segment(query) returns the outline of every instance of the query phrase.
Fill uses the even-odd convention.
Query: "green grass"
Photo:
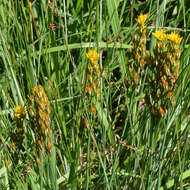
[[[9,0],[10,1],[0,0],[0,142],[0,189],[10,190],[15,189],[24,189],[28,190],[49,189],[55,190],[62,189],[156,189],[190,189],[190,182],[190,145],[189,131],[190,121],[190,67],[189,63],[190,47],[190,10],[188,0],[163,0],[137,1],[113,0],[99,1],[95,0],[87,1],[83,0],[73,1],[52,0],[52,9],[48,5],[48,0],[19,1]],[[177,86],[174,92],[176,103],[175,107],[169,106],[165,117],[153,116],[149,107],[145,105],[142,110],[141,104],[144,99],[146,80],[142,81],[137,94],[131,86],[126,84],[125,77],[131,74],[126,64],[127,60],[133,63],[132,50],[132,41],[137,34],[138,27],[136,19],[141,12],[148,13],[147,30],[147,51],[153,52],[156,41],[151,33],[158,28],[164,28],[166,32],[177,31],[183,38],[180,47],[182,51],[179,76],[176,82]],[[29,106],[29,97],[32,92],[32,88],[37,85],[43,85],[50,102],[50,121],[53,133],[50,139],[51,153],[46,146],[44,151],[39,148],[40,167],[36,162],[37,148],[35,144],[36,138],[30,114],[28,110]],[[98,102],[94,95],[90,96],[84,91],[87,83],[88,65],[86,54],[89,48],[96,49],[100,54],[99,66],[101,71],[100,80],[100,98]],[[23,122],[23,139],[21,148],[17,150],[18,160],[16,161],[14,148],[11,143],[16,137],[10,136],[11,132],[18,136],[19,125],[14,119],[14,108],[20,104],[26,107],[26,118]],[[92,115],[90,109],[92,103],[97,111]],[[48,29],[51,23],[55,24],[55,30]],[[47,144],[48,138],[43,136],[44,144]],[[146,74],[154,72],[148,69]],[[6,159],[8,163],[8,168],[5,167]]]

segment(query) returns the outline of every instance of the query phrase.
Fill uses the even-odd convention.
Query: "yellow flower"
[[[164,107],[160,106],[159,109],[160,114],[163,118],[164,117],[167,111]]]
[[[156,31],[152,33],[155,38],[161,41],[163,41],[167,39],[167,36],[164,30],[162,29],[158,30],[156,30]]]
[[[14,118],[16,119],[20,119],[25,117],[26,113],[23,106],[21,105],[17,105],[14,111]]]
[[[97,73],[101,72],[100,71],[100,68],[98,63],[94,63],[94,68]]]
[[[137,20],[138,24],[143,25],[145,24],[143,23],[145,23],[148,16],[148,14],[144,14],[143,16],[142,12],[138,17]]]
[[[96,92],[96,96],[98,100],[100,96],[100,89],[97,89]]]
[[[89,50],[87,54],[86,52],[86,56],[91,62],[92,63],[96,63],[99,59],[100,56],[99,53],[98,54],[96,50]]]
[[[92,89],[88,84],[85,88],[85,91],[89,94],[91,94],[92,90]]]
[[[182,38],[181,36],[180,38],[180,35],[174,32],[172,32],[172,33],[167,35],[167,37],[170,41],[175,43],[178,44],[181,42]]]
[[[50,111],[50,104],[48,98],[44,89],[43,86],[39,85],[36,86],[32,88],[32,93],[29,99],[29,107],[30,115],[34,121],[35,123],[36,121],[37,126],[40,126],[41,130],[41,132],[47,136],[48,133],[51,134],[50,115],[49,117]]]
[[[96,108],[92,105],[94,104],[90,104],[90,110],[93,116],[96,110]]]
[[[92,83],[93,82],[93,78],[92,75],[88,74],[88,80]]]

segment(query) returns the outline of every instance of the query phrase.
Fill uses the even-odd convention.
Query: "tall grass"
[[[73,1],[58,0],[10,1],[0,0],[0,139],[1,143],[0,166],[0,188],[9,190],[16,189],[50,189],[54,190],[63,189],[179,189],[190,189],[189,147],[190,71],[189,62],[190,48],[189,44],[190,26],[190,8],[187,0],[178,1],[174,0],[140,1],[95,0],[87,1],[83,0]],[[165,32],[177,31],[183,38],[180,47],[182,51],[180,59],[180,69],[176,84],[177,88],[173,92],[175,99],[175,106],[168,104],[167,113],[163,116],[154,115],[149,107],[143,104],[147,87],[146,77],[154,70],[147,70],[138,87],[138,94],[127,79],[131,74],[126,62],[131,62],[133,68],[135,63],[132,50],[133,46],[132,42],[136,38],[138,29],[137,18],[141,12],[148,13],[147,30],[147,44],[146,49],[153,57],[156,40],[152,35],[153,30],[164,28]],[[100,94],[98,98],[94,90],[91,94],[86,91],[86,86],[90,84],[88,77],[91,72],[89,68],[90,63],[86,56],[89,49],[93,49],[100,53],[98,63],[100,67],[100,75],[93,71],[93,80],[100,80]],[[50,103],[50,115],[47,107],[43,108],[41,113],[40,97],[32,99],[34,88],[37,84],[43,87]],[[21,120],[15,119],[15,107],[22,104],[26,113]],[[48,130],[43,131],[41,119],[45,123]],[[49,119],[47,123],[45,118],[48,114]],[[32,108],[36,115],[31,114]]]

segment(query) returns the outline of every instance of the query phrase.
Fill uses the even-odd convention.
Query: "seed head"
[[[53,29],[54,31],[56,27],[54,23],[50,23],[49,26],[49,30],[53,31]]]

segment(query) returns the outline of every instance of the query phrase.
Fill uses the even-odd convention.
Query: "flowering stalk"
[[[178,34],[174,32],[167,34],[163,29],[157,30],[151,34],[156,38],[156,45],[153,49],[153,55],[148,51],[146,49],[146,28],[145,23],[148,15],[140,14],[137,20],[138,25],[139,25],[137,37],[133,40],[132,57],[133,62],[128,62],[128,68],[132,76],[126,76],[127,83],[131,79],[131,86],[133,90],[137,93],[140,91],[138,89],[141,85],[141,80],[145,78],[145,84],[144,88],[145,96],[145,102],[149,107],[152,111],[153,114],[159,115],[163,117],[166,115],[168,107],[168,102],[170,102],[174,107],[175,103],[175,99],[173,93],[176,87],[175,83],[179,73],[180,58],[181,52],[179,45],[182,39]],[[145,77],[145,69],[148,71]]]
[[[131,74],[132,72],[132,76],[128,76],[127,78],[130,78],[132,82],[131,83],[131,84],[137,93],[139,91],[137,90],[138,86],[140,86],[144,72],[144,68],[146,64],[147,59],[146,50],[146,45],[147,41],[146,32],[147,29],[145,23],[147,19],[148,15],[146,14],[139,14],[141,15],[137,18],[137,22],[139,26],[138,31],[137,37],[133,40],[133,44],[132,53],[131,51],[134,60],[134,64],[130,63],[129,62],[128,68],[130,72]]]
[[[35,135],[36,153],[36,161],[38,166],[39,166],[39,162],[40,148],[42,151],[42,153],[45,153],[45,150],[49,150],[47,151],[51,154],[52,145],[50,140],[52,135],[52,131],[50,123],[50,104],[47,96],[44,89],[41,85],[37,85],[39,86],[35,86],[32,90],[32,93],[30,97],[29,98],[29,110],[31,126],[32,130],[34,130]]]
[[[12,154],[13,161],[17,164],[18,163],[20,150],[22,150],[23,146],[22,146],[24,138],[24,128],[23,123],[26,116],[26,114],[24,106],[20,105],[15,106],[14,115],[13,119],[16,121],[16,131],[9,131],[9,135],[11,140]]]
[[[89,50],[86,55],[86,56],[90,62],[88,65],[88,73],[89,71],[88,78],[88,83],[85,88],[86,92],[90,95],[92,95],[93,91],[95,94],[97,99],[99,99],[100,95],[100,67],[98,63],[98,61],[100,57],[99,53],[96,52],[96,50]]]

